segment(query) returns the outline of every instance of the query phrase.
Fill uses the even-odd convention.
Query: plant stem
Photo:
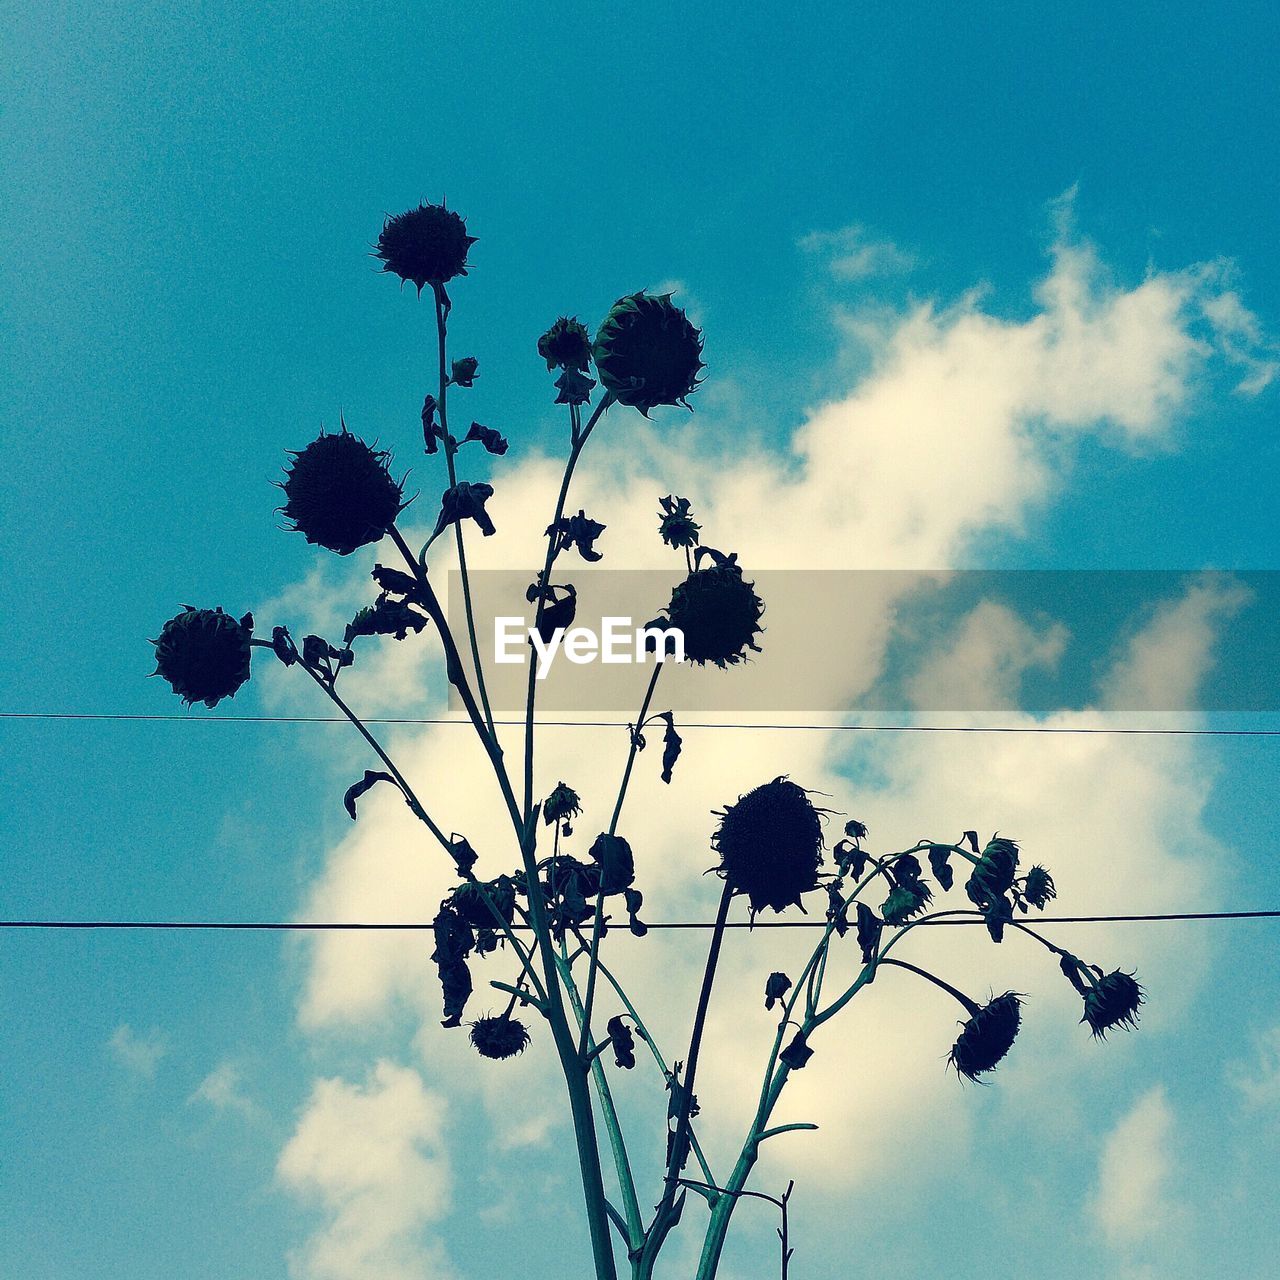
[[[689,1128],[697,1069],[710,999],[728,915],[734,893],[727,882],[723,889],[710,944],[690,1041],[690,1046],[681,1089],[679,1110],[667,1163],[664,1190],[647,1235],[641,1273],[645,1277],[651,1276],[653,1264],[676,1220],[675,1200],[681,1174],[690,1147]]]
[[[626,1236],[630,1254],[638,1251],[643,1246],[644,1230],[631,1165],[613,1098],[601,1058],[598,1054],[592,1058],[590,1067],[613,1156],[625,1213]],[[580,1028],[585,1026],[584,1009],[573,978],[567,956],[563,955],[560,966],[561,978]]]
[[[608,830],[608,835],[615,836],[639,747],[639,740],[664,663],[655,659],[654,668],[644,695],[631,736],[627,759]],[[591,1023],[597,979],[598,960],[604,927],[603,912],[604,896],[603,879],[596,898],[586,986],[585,1009],[581,1029],[580,1052],[585,1052],[591,1033]]]
[[[485,724],[499,753],[501,749],[488,696],[483,666],[479,652],[461,520],[454,523],[455,539],[461,577],[467,627],[477,687],[483,708]],[[454,456],[456,444],[448,429],[447,408],[447,391],[449,380],[446,370],[446,341],[447,323],[443,304],[442,287],[434,287],[437,334],[439,392],[437,404],[450,489],[457,485],[457,480]]]
[[[605,393],[581,433],[575,429],[558,496],[554,516],[550,527],[554,530],[562,518],[572,477],[581,453],[598,421],[613,402],[612,393]],[[536,697],[536,665],[530,660],[526,702],[524,757],[524,811],[527,816],[533,805],[534,717]],[[538,582],[538,586],[547,587],[558,551],[559,537],[554,532],[549,536],[543,570]],[[540,622],[546,601],[540,598],[535,611],[535,628]],[[576,425],[576,416],[571,405],[571,421]]]

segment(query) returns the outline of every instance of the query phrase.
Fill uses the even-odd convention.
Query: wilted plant
[[[968,831],[954,843],[925,840],[898,852],[871,854],[863,822],[848,820],[826,866],[824,828],[832,813],[786,775],[761,783],[724,807],[707,835],[722,886],[687,1048],[680,1062],[664,1055],[624,987],[604,962],[608,915],[621,906],[632,934],[645,936],[635,851],[618,830],[630,781],[650,725],[664,724],[662,778],[669,782],[683,746],[672,711],[650,711],[663,664],[655,662],[629,737],[628,755],[608,827],[566,850],[582,807],[578,793],[562,780],[541,803],[534,795],[536,664],[530,661],[522,756],[514,771],[499,741],[480,654],[466,554],[466,523],[493,534],[492,484],[459,479],[457,459],[467,443],[502,456],[509,442],[496,430],[473,421],[461,436],[449,428],[449,392],[471,387],[480,374],[477,358],[447,356],[448,282],[466,275],[472,238],[458,213],[426,203],[386,221],[375,248],[384,270],[432,294],[438,377],[420,413],[425,454],[443,456],[445,479],[434,529],[423,547],[413,551],[396,523],[406,505],[388,455],[347,430],[321,435],[294,455],[285,474],[283,513],[307,540],[342,556],[389,537],[403,566],[375,565],[376,598],[347,625],[340,645],[314,634],[298,643],[278,624],[268,640],[254,637],[252,619],[188,606],[164,624],[154,645],[158,673],[184,701],[214,707],[248,681],[255,647],[306,673],[361,734],[382,765],[348,788],[343,802],[354,821],[360,798],[380,782],[396,788],[455,870],[459,883],[440,904],[431,926],[445,1028],[464,1028],[478,1055],[499,1062],[524,1052],[532,1040],[526,1021],[544,1023],[561,1068],[574,1131],[596,1280],[615,1280],[620,1258],[633,1280],[648,1279],[693,1190],[709,1210],[696,1280],[713,1278],[738,1200],[753,1195],[783,1209],[782,1275],[791,1254],[785,1218],[791,1187],[781,1199],[745,1189],[764,1143],[780,1133],[813,1125],[770,1123],[790,1076],[810,1062],[817,1033],[887,968],[910,972],[954,996],[966,1015],[946,1060],[959,1076],[978,1081],[1005,1060],[1023,1023],[1023,996],[1009,991],[980,1003],[898,954],[916,927],[942,919],[981,923],[998,944],[1010,928],[1048,948],[1083,1001],[1083,1019],[1096,1037],[1135,1023],[1144,992],[1132,975],[1088,965],[1031,929],[1020,917],[1056,897],[1055,881],[1040,864],[1020,874],[1021,852],[1015,840]],[[670,297],[638,291],[618,299],[593,339],[577,318],[559,317],[536,342],[569,422],[569,448],[540,573],[525,594],[543,639],[573,623],[577,592],[552,578],[562,554],[598,561],[605,525],[585,514],[565,515],[572,477],[587,442],[611,408],[687,405],[702,372],[702,335]],[[374,634],[407,640],[430,628],[442,646],[447,675],[487,756],[511,827],[516,866],[482,879],[476,850],[428,811],[386,751],[337,691],[342,672],[355,661],[354,640]],[[708,1009],[729,913],[740,898],[751,915],[824,903],[818,940],[796,978],[774,970],[764,982],[764,1004],[778,1019],[756,1109],[733,1170],[717,1179],[698,1140],[696,1081]],[[687,660],[728,670],[758,651],[764,607],[735,557],[704,545],[687,497],[661,497],[659,537],[685,557],[687,572],[657,623],[683,632]],[[637,1036],[668,1092],[663,1180],[646,1216],[610,1087],[613,1072],[636,1068]],[[432,545],[450,530],[459,560],[470,662],[464,659],[429,574]],[[509,971],[488,985],[507,998],[504,1008],[464,1021],[473,996],[473,964],[503,962]],[[855,976],[828,994],[828,957],[849,933],[860,954]],[[934,909],[963,867],[968,906]],[[538,846],[540,829],[551,828],[550,852]],[[606,1189],[603,1149],[614,1166]]]

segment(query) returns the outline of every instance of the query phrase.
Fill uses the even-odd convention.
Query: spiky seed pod
[[[185,606],[182,612],[165,622],[157,639],[151,642],[155,647],[156,671],[188,705],[201,702],[211,709],[224,697],[232,697],[250,677],[250,642],[253,625],[252,615],[246,614],[239,622],[218,608],[211,610]]]
[[[379,541],[388,531],[404,506],[402,486],[393,479],[388,469],[389,453],[374,449],[348,431],[344,424],[338,434],[322,434],[293,458],[282,487],[287,499],[280,511],[308,541],[345,556],[362,546]]]
[[[561,317],[539,338],[537,346],[538,353],[546,362],[548,371],[558,368],[585,373],[589,366],[591,355],[591,340],[588,329],[575,318]]]
[[[802,895],[816,888],[823,841],[820,815],[804,789],[783,776],[749,792],[724,811],[711,844],[722,860],[717,871],[735,892],[747,895],[753,913],[771,906],[776,912],[800,903]]]
[[[948,1062],[961,1075],[972,1080],[994,1069],[1012,1047],[1021,1023],[1020,995],[1007,991],[979,1008],[962,1026],[962,1030],[950,1052]]]
[[[518,1020],[508,1015],[490,1015],[478,1019],[471,1024],[469,1036],[471,1043],[482,1056],[495,1060],[504,1060],[521,1054],[530,1042],[530,1036],[525,1026]]]
[[[469,924],[478,929],[493,928],[496,923],[494,912],[509,925],[514,917],[515,899],[515,886],[510,877],[504,875],[490,882],[467,882],[458,887],[452,894],[450,902],[455,911]]]
[[[414,283],[419,293],[428,284],[441,285],[454,277],[467,274],[467,253],[476,239],[467,234],[465,222],[457,213],[439,205],[424,202],[417,207],[387,218],[378,239],[374,255],[383,262],[382,270]]]
[[[686,397],[696,389],[702,364],[702,334],[670,300],[670,295],[649,295],[642,291],[618,299],[601,325],[593,346],[593,356],[602,385],[621,403],[637,408],[646,415],[657,405],[687,405]]]
[[[1138,1010],[1144,999],[1143,989],[1133,976],[1117,970],[1103,976],[1084,996],[1084,1014],[1081,1021],[1088,1024],[1095,1038],[1104,1038],[1107,1032],[1118,1027],[1133,1028],[1137,1026]]]
[[[699,665],[713,663],[722,669],[745,659],[748,651],[760,652],[754,637],[763,631],[759,624],[764,611],[764,604],[754,591],[754,584],[744,580],[741,569],[730,556],[726,561],[694,570],[674,590],[666,610],[667,626],[683,632],[685,659]]]
[[[1029,904],[1043,910],[1048,902],[1057,896],[1056,887],[1052,877],[1046,868],[1037,864],[1032,867],[1025,878],[1022,895]]]

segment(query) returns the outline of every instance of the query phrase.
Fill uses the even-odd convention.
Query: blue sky
[[[968,405],[905,396],[966,331],[1020,405],[983,440],[1035,439],[1037,467],[1013,466],[1004,516],[983,454],[954,475],[982,510],[918,540],[891,516],[909,497],[869,468],[846,474],[847,508],[887,514],[838,526],[858,566],[1278,569],[1276,388],[1239,389],[1274,357],[1279,328],[1277,18],[1269,5],[1037,7],[801,5],[766,19],[723,4],[584,15],[580,6],[366,6],[69,4],[6,12],[4,167],[3,577],[9,660],[0,671],[3,710],[173,712],[143,641],[184,601],[316,615],[360,589],[349,566],[325,566],[272,515],[282,455],[338,419],[394,448],[426,491],[435,483],[414,445],[427,373],[427,313],[366,256],[383,214],[443,194],[470,219],[476,269],[455,287],[454,340],[483,362],[470,411],[512,438],[511,469],[563,444],[533,340],[562,311],[594,321],[620,292],[675,281],[706,328],[709,371],[689,435],[615,432],[588,487],[650,507],[673,464],[663,441],[685,439],[703,503],[776,567],[809,567],[819,533],[783,503],[752,529],[741,492],[714,488],[724,458],[767,457],[795,472],[797,430],[836,448],[887,404],[905,415],[883,451],[954,443]],[[268,937],[11,935],[0,940],[1,1112],[0,1269],[31,1277],[281,1276],[347,1280],[308,1252],[347,1204],[295,1145],[322,1079],[346,1082],[335,1101],[448,1095],[462,1058],[418,1032],[429,1016],[370,960],[372,995],[323,990],[324,960]],[[806,1274],[833,1274],[843,1239],[908,1275],[1200,1275],[1211,1263],[1260,1276],[1274,1249],[1279,1004],[1272,925],[1204,926],[1157,945],[1111,937],[1117,961],[1150,945],[1169,1011],[1068,1087],[1056,1117],[1033,1089],[1052,1040],[1002,1089],[928,1094],[937,1156],[912,1129],[893,1158],[894,1202],[795,1148]],[[368,762],[336,727],[5,722],[4,916],[273,917],[368,902],[338,791]],[[1085,859],[1069,907],[1113,907],[1127,892],[1184,885],[1223,907],[1280,905],[1270,741],[1235,739],[1098,761],[1099,777],[1141,764],[1144,789],[1127,815],[1186,827],[1121,832],[1112,864]],[[452,1186],[453,1210],[398,1203],[393,1265],[479,1276],[493,1238],[512,1239],[499,1185],[569,1187],[555,1138],[495,1146],[497,1083],[454,1095],[438,1157],[409,1173]],[[939,821],[1001,770],[1027,780],[1017,814],[1061,814],[1064,759],[973,753],[967,780],[943,754],[882,745],[843,754],[775,736],[757,748],[764,776],[808,765],[881,812],[885,830],[936,781]],[[1084,282],[1087,365],[1046,364],[1049,390],[1002,356],[1059,318],[1044,282]],[[1129,1157],[1159,1171],[1149,1201],[1156,1238],[1096,1209],[1096,1189]],[[1165,339],[1186,344],[1149,381],[1169,393],[1136,430],[1121,421],[1146,386],[1089,404]],[[323,711],[270,670],[237,697],[235,712]],[[554,1241],[573,1227],[572,1201],[526,1246],[530,1276],[559,1275]],[[1106,304],[1176,294],[1176,313],[1111,323]],[[733,795],[699,793],[691,776],[682,806],[701,815]],[[1023,1251],[992,1262],[982,1251],[993,1230]],[[440,744],[406,735],[400,745],[425,767]],[[509,511],[521,513],[538,477],[519,471]],[[389,658],[387,700],[418,686]],[[1223,324],[1222,298],[1235,298],[1253,333]],[[1015,667],[1031,641],[1006,618]],[[983,1187],[981,1211],[956,1191],[959,1177]],[[706,786],[736,787],[731,759]],[[492,1212],[471,1218],[468,1186]],[[1185,940],[1187,987],[1173,998]],[[1175,867],[1155,859],[1182,838]],[[636,956],[642,985],[659,964]]]

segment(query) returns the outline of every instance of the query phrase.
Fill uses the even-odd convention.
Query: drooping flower
[[[745,794],[723,812],[719,826],[712,838],[712,846],[722,859],[717,871],[735,892],[747,895],[753,913],[771,906],[776,912],[800,903],[802,895],[816,888],[823,840],[820,815],[803,788],[781,776]]]
[[[929,886],[923,880],[914,880],[894,885],[881,908],[881,914],[885,923],[895,927],[902,925],[921,912],[928,906],[932,895]]]
[[[470,1027],[470,1042],[482,1056],[494,1060],[504,1060],[521,1054],[530,1042],[529,1032],[519,1020],[509,1015],[489,1015],[476,1020]]]
[[[1026,876],[1022,890],[1022,896],[1028,904],[1043,910],[1048,902],[1057,896],[1056,887],[1052,877],[1046,868],[1037,864],[1032,866]]]
[[[670,300],[670,295],[649,295],[643,291],[618,299],[599,329],[592,349],[596,368],[604,387],[621,403],[637,408],[646,415],[658,405],[687,405],[686,397],[696,389],[702,364],[702,334]]]
[[[988,906],[1011,889],[1018,863],[1018,846],[1015,841],[996,835],[985,847],[966,884],[966,891],[971,901],[981,909]]]
[[[478,373],[478,360],[474,357],[469,356],[453,360],[451,366],[451,375],[450,380],[454,385],[464,388],[471,388]]]
[[[543,820],[548,825],[563,822],[567,823],[581,812],[580,799],[577,793],[561,780],[543,803]],[[565,834],[570,834],[566,825]]]
[[[776,1003],[784,998],[792,984],[787,974],[780,971],[775,971],[770,974],[766,982],[765,991],[765,1007],[767,1011],[773,1009]]]
[[[469,881],[459,886],[451,895],[450,904],[465,922],[478,929],[495,927],[499,919],[510,925],[514,916],[515,902],[515,885],[509,876],[503,875],[490,882]]]
[[[980,1007],[963,1023],[961,1032],[950,1052],[948,1060],[959,1074],[971,1080],[977,1080],[979,1076],[994,1069],[1012,1047],[1021,1024],[1021,1002],[1018,993],[1006,992]]]
[[[344,422],[340,432],[332,435],[323,433],[300,453],[294,455],[282,486],[287,501],[280,511],[307,540],[344,556],[382,538],[390,529],[404,506],[402,486],[389,475],[389,453],[374,449],[346,430]]]
[[[607,1030],[615,1058],[615,1065],[622,1069],[633,1069],[635,1065],[635,1045],[633,1033],[620,1014],[608,1019]]]
[[[678,629],[683,635],[686,660],[700,665],[712,662],[720,668],[743,661],[748,651],[761,651],[754,638],[763,631],[759,624],[764,610],[763,601],[755,594],[754,584],[745,580],[735,555],[721,557],[705,567],[695,569],[674,590],[665,611],[667,619],[649,625]]]
[[[595,549],[595,542],[606,529],[605,525],[585,515],[585,511],[581,508],[575,516],[562,517],[546,529],[546,535],[554,540],[554,554],[576,546],[583,559],[593,563],[602,559],[602,553]]]
[[[375,254],[383,263],[383,271],[395,274],[403,280],[414,282],[419,294],[428,283],[441,285],[454,277],[467,274],[467,257],[469,248],[477,239],[468,235],[464,219],[444,206],[424,202],[417,207],[387,218],[378,239]]]
[[[1144,1001],[1144,991],[1133,975],[1116,970],[1097,979],[1084,996],[1084,1013],[1081,1021],[1088,1024],[1095,1038],[1105,1038],[1107,1032],[1118,1027],[1133,1028],[1137,1026],[1139,1008]]]
[[[660,499],[660,521],[659,532],[664,543],[673,548],[689,548],[697,545],[701,526],[693,520],[689,499],[669,495]]]
[[[157,639],[151,642],[155,647],[156,671],[188,705],[200,702],[213,709],[222,698],[232,697],[250,677],[250,660],[253,619],[251,613],[237,620],[218,608],[211,610],[184,606],[182,612],[165,622]]]
[[[496,529],[484,505],[495,494],[491,484],[461,481],[445,491],[442,497],[441,509],[433,535],[437,535],[450,524],[457,524],[466,518],[474,519],[485,537],[493,535]]]
[[[575,318],[561,317],[539,338],[537,345],[538,354],[546,361],[548,371],[558,368],[585,373],[589,366],[591,355],[591,341],[588,329]]]

